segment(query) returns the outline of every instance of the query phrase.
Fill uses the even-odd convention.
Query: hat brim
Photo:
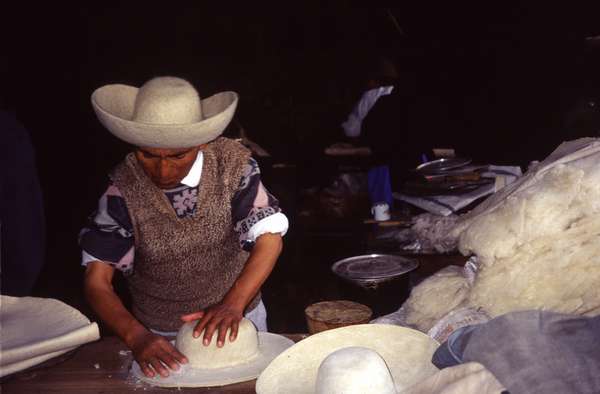
[[[205,99],[201,100],[202,112],[205,119],[199,122],[188,124],[151,124],[132,121],[135,101],[139,88],[120,84],[112,84],[96,89],[91,97],[92,106],[100,122],[115,136],[124,141],[139,147],[162,148],[183,148],[196,146],[212,141],[222,134],[234,115],[238,101],[237,93],[230,91],[218,93]]]
[[[261,394],[290,393],[314,393],[317,375],[320,364],[330,353],[339,349],[351,346],[360,346],[375,350],[385,361],[392,375],[397,391],[401,391],[436,373],[438,369],[431,363],[432,356],[439,344],[434,340],[421,332],[400,326],[381,324],[363,324],[350,326],[324,331],[309,337],[297,343],[276,357],[271,363],[260,375],[256,384],[256,393]]]
[[[212,387],[225,385],[247,381],[257,378],[262,371],[268,366],[270,362],[282,352],[294,344],[294,342],[283,336],[266,332],[258,332],[258,355],[251,360],[245,363],[229,367],[212,369],[194,368],[184,363],[178,371],[170,371],[170,375],[165,378],[158,376],[151,378],[144,375],[138,363],[134,361],[132,367],[132,372],[135,377],[154,386],[167,387]]]

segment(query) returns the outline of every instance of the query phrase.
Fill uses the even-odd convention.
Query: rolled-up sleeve
[[[247,250],[252,248],[257,238],[266,233],[278,233],[284,236],[288,230],[289,224],[288,219],[282,211],[279,205],[279,201],[271,194],[268,191],[262,183],[258,164],[254,159],[250,159],[244,170],[240,185],[232,200],[232,214],[235,225],[234,229],[238,234],[241,247]]]

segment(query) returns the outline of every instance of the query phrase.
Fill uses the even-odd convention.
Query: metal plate
[[[458,195],[470,192],[481,187],[490,185],[494,183],[494,179],[488,178],[484,178],[474,181],[458,181],[438,182],[406,183],[401,190],[403,194],[411,196],[426,196],[449,195]]]
[[[338,261],[332,265],[331,269],[337,275],[345,279],[353,281],[358,280],[374,280],[394,278],[409,272],[417,268],[419,263],[415,260],[395,255],[379,254],[372,254],[368,255],[364,255],[348,258]]]
[[[416,171],[423,174],[434,174],[457,168],[465,166],[471,163],[472,159],[466,158],[443,158],[427,162],[420,165],[416,168]]]

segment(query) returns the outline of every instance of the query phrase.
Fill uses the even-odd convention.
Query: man
[[[260,172],[249,151],[237,142],[219,136],[233,117],[238,97],[234,92],[223,92],[202,100],[192,85],[183,79],[160,76],[149,81],[140,88],[122,85],[107,85],[96,90],[92,96],[92,104],[101,123],[114,135],[136,147],[111,174],[111,181],[89,226],[83,229],[80,238],[86,270],[85,291],[88,301],[99,316],[132,350],[135,358],[146,375],[152,378],[156,373],[165,376],[187,361],[161,334],[177,331],[183,322],[199,319],[194,332],[198,337],[204,329],[203,344],[208,345],[215,333],[218,346],[224,346],[228,328],[230,342],[236,338],[239,320],[244,316],[253,321],[259,330],[266,330],[266,312],[260,298],[260,288],[272,270],[282,248],[282,236],[287,231],[288,221],[279,208],[277,200],[267,192],[260,180]],[[132,314],[127,310],[111,286],[115,269],[125,273],[132,298]]]

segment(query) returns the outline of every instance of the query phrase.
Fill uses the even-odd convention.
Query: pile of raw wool
[[[600,314],[600,140],[588,138],[564,143],[545,160],[527,173],[520,180],[500,191],[460,219],[450,236],[458,238],[459,250],[465,255],[477,255],[478,267],[475,277],[468,279],[461,270],[447,270],[431,277],[415,287],[403,307],[406,314],[406,323],[423,331],[429,330],[435,322],[457,308],[468,307],[484,311],[492,317],[516,310],[537,309],[591,316]]]

